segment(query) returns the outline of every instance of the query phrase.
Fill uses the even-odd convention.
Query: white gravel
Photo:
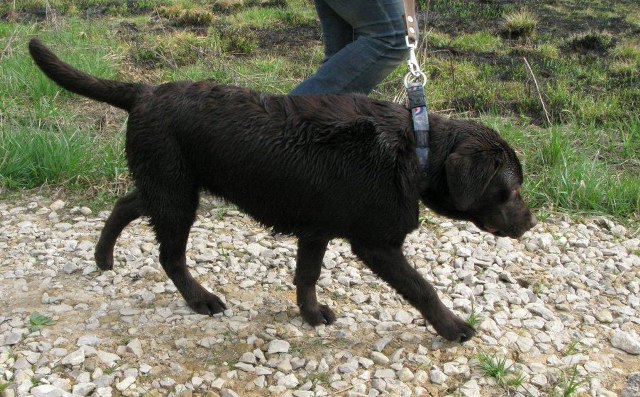
[[[474,311],[479,335],[464,345],[450,343],[435,335],[416,311],[356,260],[345,241],[331,242],[318,288],[320,302],[330,305],[339,317],[335,324],[313,328],[301,322],[295,302],[295,289],[292,283],[296,245],[295,238],[274,236],[244,215],[209,198],[204,201],[189,241],[188,262],[193,275],[224,299],[229,310],[212,318],[191,313],[159,266],[157,244],[145,221],[137,221],[124,231],[115,250],[116,269],[100,273],[93,262],[93,248],[108,213],[74,205],[73,200],[28,195],[0,203],[0,388],[6,396],[161,396],[168,395],[255,396],[442,396],[561,395],[572,378],[581,382],[578,391],[590,396],[635,396],[640,387],[640,267],[638,230],[600,217],[574,222],[565,216],[550,217],[518,241],[486,235],[466,222],[453,222],[428,213],[426,225],[406,238],[405,253],[421,274],[435,285],[445,303],[465,319]],[[480,355],[504,360],[512,373],[522,375],[521,385],[507,386],[483,372],[478,362]],[[46,316],[53,321],[38,325],[29,320],[35,312]]]

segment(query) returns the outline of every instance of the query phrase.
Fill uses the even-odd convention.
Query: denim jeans
[[[314,0],[321,23],[325,50],[325,57],[323,63],[317,72],[291,91],[290,95],[361,93],[367,94],[402,62],[407,58],[408,50],[405,39],[405,29],[403,17],[404,9],[402,0]]]

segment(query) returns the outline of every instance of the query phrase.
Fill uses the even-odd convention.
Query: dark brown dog
[[[66,89],[129,111],[126,146],[129,167],[137,188],[117,202],[98,241],[95,256],[100,269],[112,269],[114,243],[124,227],[139,216],[149,216],[160,245],[160,262],[190,307],[199,313],[212,315],[226,309],[221,299],[204,289],[187,271],[185,252],[189,232],[196,215],[200,190],[205,189],[232,202],[265,225],[279,232],[294,234],[299,238],[295,279],[298,306],[304,319],[311,324],[332,323],[336,317],[330,308],[317,302],[315,286],[320,274],[323,255],[329,240],[338,237],[348,239],[356,256],[418,309],[439,334],[449,340],[466,341],[474,335],[474,329],[444,306],[433,287],[403,257],[402,246],[407,234],[418,227],[418,204],[420,199],[430,208],[451,218],[469,220],[494,235],[518,238],[537,222],[518,193],[524,176],[515,153],[495,131],[471,122],[448,120],[432,113],[430,134],[431,150],[427,180],[420,180],[410,113],[405,107],[357,95],[292,97],[263,95],[243,88],[216,85],[208,82],[182,82],[154,86],[97,79],[66,65],[34,38],[29,44],[30,54],[47,76]]]

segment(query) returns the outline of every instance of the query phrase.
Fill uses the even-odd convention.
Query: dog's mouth
[[[504,231],[494,227],[490,225],[479,222],[475,224],[483,231],[491,234],[497,237],[505,237],[518,238],[521,236],[508,233]]]
[[[484,226],[479,228],[484,231],[492,234],[498,237],[505,237],[508,235],[498,229],[491,227],[492,226],[482,225]]]

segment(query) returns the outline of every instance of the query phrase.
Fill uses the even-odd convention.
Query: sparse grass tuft
[[[482,371],[484,375],[492,378],[501,386],[508,390],[515,390],[521,386],[526,379],[526,375],[521,371],[517,371],[513,369],[513,363],[509,363],[509,360],[505,357],[498,357],[495,353],[491,355],[482,351],[477,357],[478,363],[478,368]]]
[[[220,45],[216,36],[203,37],[187,31],[182,31],[171,35],[147,36],[144,41],[135,47],[131,47],[130,52],[131,56],[138,64],[150,67],[168,67],[174,69],[196,63],[199,59],[211,54],[216,54],[220,52]]]
[[[214,16],[212,12],[200,7],[184,8],[184,6],[180,4],[176,4],[168,7],[161,7],[159,10],[159,15],[175,22],[177,26],[205,26],[210,24],[214,20]]]
[[[618,43],[610,52],[610,54],[613,58],[613,62],[611,63],[610,68],[614,73],[623,74],[630,76],[637,76],[638,70],[640,70],[640,43],[632,40],[626,40],[628,41]]]
[[[497,37],[488,32],[478,32],[476,33],[459,35],[451,41],[451,47],[457,48],[468,51],[481,52],[495,52],[502,47],[502,42],[499,37]]]
[[[552,392],[552,396],[557,397],[572,397],[576,395],[582,386],[588,382],[588,378],[579,374],[577,367],[573,367],[567,371],[563,371],[560,379],[557,385]]]
[[[563,47],[568,50],[582,54],[597,53],[604,53],[613,46],[613,37],[610,33],[603,31],[591,31],[576,34],[566,40]]]
[[[534,36],[536,31],[537,21],[536,17],[529,11],[523,10],[524,11],[513,12],[505,15],[503,25],[501,32],[505,38],[516,40],[522,40],[526,41],[531,40]]]

